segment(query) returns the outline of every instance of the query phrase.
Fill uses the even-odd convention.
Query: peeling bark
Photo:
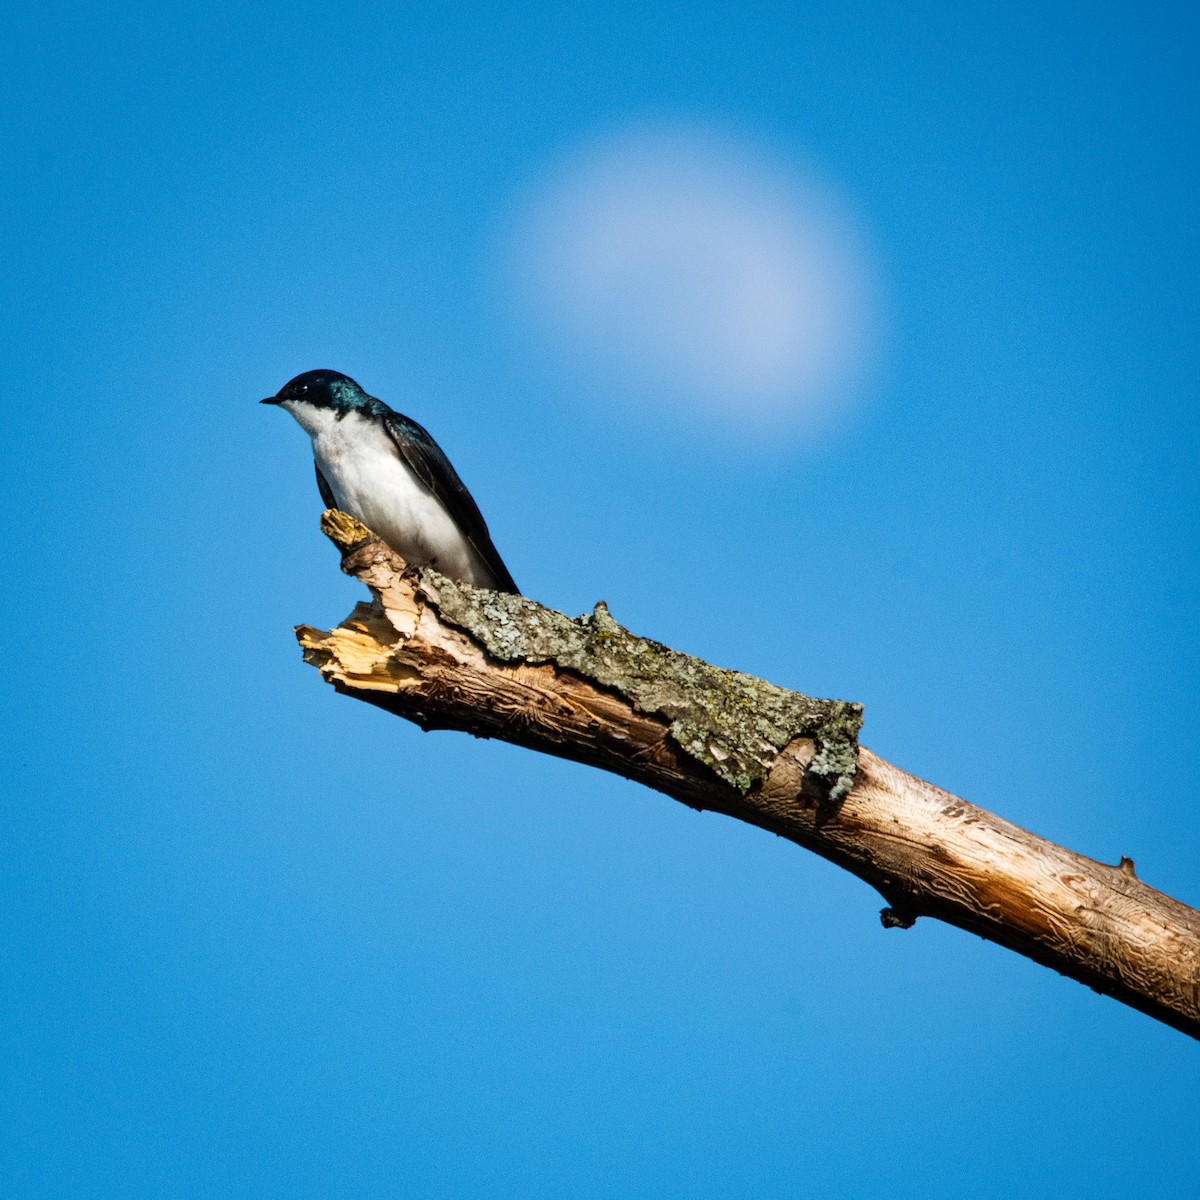
[[[920,916],[937,917],[1023,954],[1200,1039],[1200,913],[1140,882],[1128,857],[1113,867],[1068,851],[897,768],[857,744],[861,705],[804,696],[740,673],[717,668],[624,630],[602,605],[575,621],[523,597],[489,592],[447,579],[430,569],[414,570],[352,517],[330,510],[321,526],[343,553],[343,567],[374,594],[332,632],[301,625],[296,632],[305,657],[336,689],[429,728],[460,729],[596,766],[654,788],[697,809],[718,811],[775,832],[831,860],[873,885],[889,903],[880,916],[885,926],[907,928]]]

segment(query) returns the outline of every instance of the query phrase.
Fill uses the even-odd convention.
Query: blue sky
[[[480,502],[501,552],[527,594],[573,614],[603,598],[633,630],[788,686],[865,703],[864,742],[889,759],[1038,832],[1108,862],[1128,854],[1151,884],[1198,904],[1196,553],[1200,285],[1197,18],[1185,5],[609,6],[605,7],[210,6],[41,7],[6,16],[1,254],[6,287],[3,478],[8,525],[0,873],[0,1185],[7,1197],[665,1196],[1181,1194],[1193,1181],[1199,1050],[1188,1039],[1005,951],[933,922],[885,933],[870,889],[790,844],[587,769],[454,734],[427,734],[337,696],[298,658],[291,625],[336,623],[360,596],[315,528],[320,504],[302,432],[256,401],[305,368],[335,367],[431,428]],[[722,146],[800,222],[809,195],[845,238],[817,276],[714,273],[694,311],[720,324],[733,275],[760,297],[865,279],[855,353],[819,422],[803,375],[776,375],[766,421],[759,392],[677,346],[710,348],[660,275],[617,275],[599,309],[583,303],[578,274],[538,275],[538,215],[581,164],[650,130]],[[700,252],[748,245],[706,224]],[[685,324],[630,326],[631,308]],[[766,271],[793,261],[753,243]]]

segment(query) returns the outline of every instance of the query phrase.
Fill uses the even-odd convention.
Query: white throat
[[[320,436],[336,429],[339,420],[330,408],[316,406],[304,400],[286,400],[282,405],[297,421],[301,426],[315,441]]]

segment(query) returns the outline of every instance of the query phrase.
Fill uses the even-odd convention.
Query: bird
[[[301,373],[261,403],[285,408],[311,437],[318,488],[325,505],[349,513],[377,535],[413,567],[429,565],[448,577],[497,592],[520,593],[495,547],[478,506],[438,444],[422,426],[366,392],[356,381],[338,371],[319,369]]]

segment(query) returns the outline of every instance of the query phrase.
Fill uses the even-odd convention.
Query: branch
[[[903,771],[856,744],[862,706],[802,696],[737,672],[723,670],[628,633],[598,604],[592,615],[573,620],[524,598],[476,589],[427,570],[410,570],[398,555],[352,518],[331,509],[321,526],[343,553],[342,567],[374,593],[331,633],[302,625],[295,630],[305,657],[338,690],[431,729],[459,729],[589,764],[643,783],[695,808],[720,812],[772,831],[842,866],[875,887],[889,903],[881,915],[884,926],[907,928],[920,916],[933,916],[1007,947],[1200,1039],[1200,912],[1143,884],[1128,857],[1112,867],[1064,849]]]

